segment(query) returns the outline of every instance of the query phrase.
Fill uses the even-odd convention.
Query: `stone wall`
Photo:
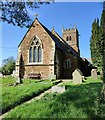
[[[56,48],[56,52],[55,67],[55,73],[57,77],[57,79],[71,79],[72,78],[72,74],[75,69],[77,68],[78,62],[77,63],[77,58],[72,55],[71,53],[65,53],[59,49]],[[66,68],[65,63],[66,65],[66,62],[69,58],[71,63],[71,64],[69,68]]]
[[[29,62],[29,50],[31,41],[34,36],[37,36],[40,40],[42,42],[43,56],[44,60],[43,58],[43,64],[48,64],[50,62],[50,58],[52,45],[51,42],[52,44],[52,39],[49,37],[47,33],[39,23],[37,20],[36,20],[34,24],[32,26],[27,34],[24,38],[19,47],[19,48],[21,51],[25,65],[26,64],[30,63]]]
[[[72,55],[73,54],[67,53],[65,56],[64,61],[63,74],[64,79],[66,79],[70,78],[71,79],[72,78],[72,74],[73,72],[77,67],[77,58]],[[65,67],[65,63],[67,59],[68,60],[69,58],[71,62],[71,66],[68,68]]]
[[[55,58],[55,62],[54,60],[55,66],[54,68],[57,79],[62,78],[63,78],[63,55],[64,55],[63,51],[62,51],[56,47]]]
[[[54,62],[53,57],[55,53],[54,54],[55,50],[55,44],[52,40],[48,34],[38,21],[37,18],[34,23],[33,23],[31,27],[26,34],[21,43],[19,46],[19,51],[21,51],[22,58],[24,62],[25,63],[21,66],[25,66],[20,69],[22,69],[22,73],[24,71],[23,76],[24,78],[28,78],[28,74],[31,73],[41,73],[42,78],[48,78],[48,76],[53,75],[54,75]],[[39,38],[42,44],[42,62],[41,64],[29,63],[29,52],[30,44],[33,38],[34,37],[35,37]]]
[[[28,78],[28,75],[31,73],[40,73],[41,75],[42,80],[43,79],[47,79],[50,73],[49,69],[50,71],[49,66],[45,65],[47,66],[38,66],[32,65],[34,66],[25,66],[25,71],[24,78]]]
[[[80,56],[79,43],[78,36],[78,32],[76,28],[71,28],[73,29],[63,29],[62,33],[63,31],[62,35],[63,39],[75,50]],[[69,37],[71,37],[71,38],[69,41]],[[68,36],[68,40],[67,42],[67,38]]]

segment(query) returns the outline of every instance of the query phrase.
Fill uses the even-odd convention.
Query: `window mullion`
[[[33,62],[37,63],[42,61],[42,50],[41,41],[40,43],[39,39],[36,38],[34,39],[33,40],[30,47],[29,52],[29,62],[32,62],[35,63]]]

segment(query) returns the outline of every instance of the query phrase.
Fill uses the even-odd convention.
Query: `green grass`
[[[38,82],[37,80],[23,80],[23,84],[17,85],[16,87],[12,86],[8,86],[8,84],[15,82],[15,79],[11,77],[6,77],[8,78],[3,78],[2,81],[2,112],[4,113],[18,105],[19,105],[24,102],[31,99],[32,98],[38,95],[52,86],[51,81],[46,80]]]
[[[83,81],[81,85],[84,84],[94,83],[101,82],[99,83],[103,82],[101,81],[99,76],[98,75],[98,79],[94,79],[94,81],[91,76],[90,77],[86,77],[86,80]],[[65,85],[64,86],[70,85],[74,86],[76,85],[72,82],[74,81],[69,81],[71,82],[63,83],[61,86]]]
[[[5,85],[12,84],[10,83],[15,83],[17,81],[11,76],[6,76],[8,77],[4,77],[0,79],[0,84]]]
[[[29,103],[25,103],[17,107],[6,116],[6,118],[100,118],[105,117],[105,104],[99,104],[98,98],[100,97],[100,93],[102,85],[102,82],[98,79],[93,81],[91,77],[89,77],[86,82],[80,85],[72,85],[71,83],[66,85],[66,90],[64,93],[60,94],[55,94],[49,93],[51,94],[46,94],[44,97],[39,100],[36,100],[28,104]]]

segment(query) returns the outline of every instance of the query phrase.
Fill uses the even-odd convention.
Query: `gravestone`
[[[78,69],[75,69],[75,70],[72,75],[73,77],[73,83],[77,84],[81,84],[82,82],[83,77],[83,73]]]
[[[65,90],[65,86],[52,86],[52,90],[51,88],[52,93],[56,92],[57,93],[63,93]]]
[[[22,79],[19,77],[17,77],[16,82],[15,81],[14,86],[18,86],[17,85],[22,83]]]
[[[93,79],[97,79],[98,78],[97,73],[97,69],[92,69],[91,71],[91,75]]]
[[[12,75],[12,77],[16,77],[16,72],[17,71],[13,70]]]

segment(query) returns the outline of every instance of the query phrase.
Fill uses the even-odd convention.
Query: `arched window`
[[[34,63],[42,62],[42,46],[41,41],[37,38],[35,36],[30,45],[29,54],[29,62]]]
[[[71,36],[69,36],[69,40],[71,40]]]
[[[32,47],[30,47],[29,54],[29,62],[32,62]]]
[[[66,38],[66,41],[68,41],[68,35]]]

